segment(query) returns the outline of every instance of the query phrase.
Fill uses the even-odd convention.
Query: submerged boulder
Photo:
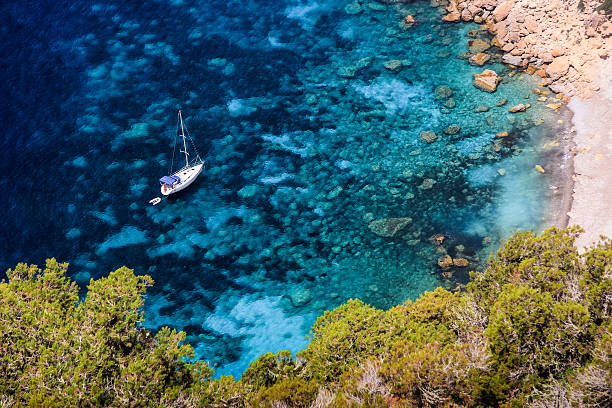
[[[525,105],[521,103],[522,104],[518,104],[509,108],[508,111],[512,113],[523,112],[525,112],[526,108],[526,106]]]
[[[485,69],[482,73],[473,75],[473,85],[477,88],[487,92],[495,92],[497,86],[501,80],[501,79],[496,72],[488,69]]]
[[[371,231],[380,236],[387,237],[392,237],[399,231],[406,226],[412,222],[412,219],[408,217],[401,218],[388,218],[378,219],[370,222],[368,227]]]
[[[438,259],[438,265],[442,268],[449,268],[453,266],[453,260],[449,255],[445,255],[445,256]]]
[[[453,92],[451,88],[446,85],[441,85],[437,87],[436,88],[434,94],[436,99],[447,99],[452,96]]]
[[[471,65],[475,65],[482,66],[491,58],[488,54],[481,52],[479,52],[469,58],[469,62]]]
[[[465,267],[469,266],[469,262],[467,259],[463,258],[454,258],[452,261],[453,265],[457,267]]]
[[[312,300],[312,294],[310,290],[306,288],[299,289],[295,289],[289,293],[289,297],[293,306],[296,307],[300,307],[308,303]]]
[[[450,127],[449,125],[445,131],[445,133],[448,135],[454,135],[460,132],[461,131],[461,127],[458,125],[451,125]]]
[[[420,134],[420,138],[424,141],[428,143],[432,143],[433,142],[437,139],[437,135],[432,131],[422,131]]]
[[[483,39],[475,38],[477,39],[472,39],[468,41],[468,47],[470,51],[474,54],[483,53],[481,52],[485,51],[491,47],[491,44],[486,41],[482,40]]]
[[[403,67],[402,61],[400,60],[394,59],[396,60],[389,60],[384,62],[383,65],[386,69],[397,72],[398,71]]]

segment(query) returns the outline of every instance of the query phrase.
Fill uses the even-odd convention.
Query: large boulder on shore
[[[545,68],[547,75],[553,79],[557,79],[564,75],[568,72],[570,63],[568,56],[560,56],[555,58],[554,58],[552,62]]]
[[[473,85],[477,88],[487,92],[495,92],[497,86],[502,79],[495,73],[497,72],[487,69],[485,69],[482,73],[473,75]]]
[[[514,0],[507,0],[497,5],[495,9],[492,14],[496,22],[502,21],[503,20],[508,16],[514,5]]]
[[[407,217],[401,218],[389,218],[379,219],[371,221],[368,227],[371,231],[380,236],[387,237],[392,237],[400,230],[412,222],[412,219]]]

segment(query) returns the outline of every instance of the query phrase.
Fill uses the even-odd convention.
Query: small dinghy
[[[173,150],[173,155],[169,175],[165,176],[160,179],[161,187],[161,193],[165,196],[175,193],[184,189],[194,182],[202,170],[204,162],[200,157],[197,151],[195,144],[187,132],[187,137],[185,134],[186,128],[184,125],[181,112],[179,109],[178,116],[177,130],[175,140],[175,146]],[[177,171],[173,172],[174,162],[174,153],[176,149],[176,140],[179,135],[182,139],[183,143],[183,150],[178,151],[185,154],[185,165]],[[190,163],[187,147],[187,138],[196,156]],[[180,123],[180,136],[178,130]]]
[[[155,197],[155,198],[150,200],[149,203],[155,206],[156,205],[160,203],[161,202],[161,198],[159,197]]]

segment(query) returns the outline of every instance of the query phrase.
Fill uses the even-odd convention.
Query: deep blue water
[[[467,51],[467,32],[479,26],[442,24],[439,11],[424,1],[402,6],[386,6],[367,0],[345,10],[349,2],[319,1],[158,1],[141,2],[86,2],[42,1],[5,2],[0,5],[1,123],[2,133],[0,155],[3,227],[0,233],[0,265],[5,269],[21,261],[41,264],[49,256],[71,263],[71,275],[82,285],[124,264],[157,281],[147,297],[146,322],[152,329],[166,324],[186,331],[199,356],[217,367],[220,373],[240,374],[259,353],[289,348],[296,352],[306,343],[305,336],[317,315],[355,296],[378,307],[389,307],[440,285],[451,288],[467,280],[467,268],[441,271],[436,260],[445,254],[466,257],[476,269],[512,229],[539,228],[549,223],[558,190],[548,188],[563,176],[565,124],[530,91],[537,84],[525,74],[507,76],[511,70],[494,61],[486,67],[506,75],[493,95],[474,89],[470,76],[483,70],[456,56]],[[206,161],[206,170],[189,189],[153,207],[146,202],[160,194],[157,179],[168,170],[178,107],[183,110],[188,127]],[[410,217],[413,221],[392,238],[377,236],[367,227],[372,220],[391,217]],[[434,93],[439,85],[450,86],[456,107]],[[525,114],[510,115],[506,108],[520,102],[534,105]],[[429,145],[418,137],[421,131],[434,130],[439,138]],[[415,14],[419,24],[406,28],[399,24],[407,13]],[[440,248],[429,237],[442,232],[447,238]],[[449,125],[461,125],[461,132],[448,136],[444,131]],[[388,60],[402,61],[395,71],[384,67]],[[475,105],[488,105],[490,111],[475,113]],[[510,131],[508,138],[495,139],[496,132]],[[534,170],[535,163],[545,166],[546,174]],[[503,97],[509,100],[505,107],[495,104]]]

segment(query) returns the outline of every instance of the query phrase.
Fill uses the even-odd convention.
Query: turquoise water
[[[355,4],[327,1],[216,1],[157,1],[138,6],[109,2],[78,4],[46,3],[34,14],[19,5],[4,6],[3,60],[9,79],[3,86],[3,124],[2,165],[4,194],[0,207],[9,216],[0,237],[2,266],[8,267],[19,261],[40,263],[49,255],[70,262],[72,275],[82,285],[124,264],[156,280],[146,299],[147,326],[169,325],[185,331],[198,356],[216,367],[219,374],[239,374],[261,353],[283,349],[299,351],[316,316],[355,297],[379,307],[390,307],[440,285],[451,289],[467,281],[469,268],[440,269],[437,260],[446,254],[467,259],[477,269],[512,229],[542,228],[558,213],[559,181],[567,170],[564,139],[566,119],[543,105],[531,91],[537,83],[526,74],[508,75],[512,70],[494,61],[484,67],[505,75],[495,94],[484,93],[472,85],[472,74],[483,71],[460,57],[478,26],[443,24],[440,11],[425,2],[389,7],[373,1]],[[198,180],[188,189],[154,207],[147,202],[160,194],[157,180],[168,170],[177,109],[182,108],[188,127],[207,163]],[[370,222],[386,218],[411,218],[392,238],[375,234]],[[507,108],[518,103],[532,103],[526,113],[509,114]],[[420,138],[421,131],[433,130],[438,138],[430,145]],[[405,28],[401,22],[406,14],[413,14],[419,23]],[[441,247],[430,240],[436,233],[446,236]],[[436,95],[437,87],[448,86],[453,95]],[[453,124],[461,127],[454,135],[444,131]],[[487,105],[487,112],[475,112],[477,105]],[[509,137],[495,138],[500,131],[509,131]],[[32,183],[12,183],[17,176]]]

